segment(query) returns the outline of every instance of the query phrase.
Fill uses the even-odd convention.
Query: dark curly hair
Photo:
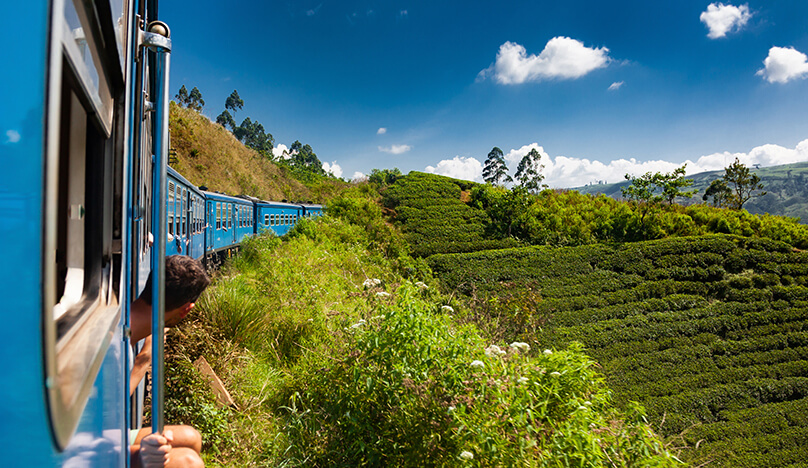
[[[204,267],[199,261],[188,256],[174,255],[165,258],[165,310],[169,311],[177,308],[189,302],[195,302],[210,283]],[[152,306],[152,274],[150,273],[145,286],[140,296],[148,305]]]

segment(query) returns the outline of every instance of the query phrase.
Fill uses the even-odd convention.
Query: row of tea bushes
[[[682,455],[695,465],[710,461],[712,466],[754,467],[761,466],[800,466],[808,457],[807,441],[808,423],[804,417],[783,421],[784,408],[805,408],[808,401],[808,253],[776,240],[723,235],[713,235],[614,245],[599,244],[565,248],[533,247],[459,255],[436,255],[426,260],[447,289],[495,301],[521,287],[540,295],[529,313],[543,324],[537,333],[520,337],[543,348],[562,348],[575,341],[583,343],[591,355],[601,364],[618,402],[637,401],[647,409],[649,420],[669,438],[681,437],[687,446]],[[755,412],[758,407],[780,408],[773,413]],[[760,422],[759,426],[744,423],[744,416]]]

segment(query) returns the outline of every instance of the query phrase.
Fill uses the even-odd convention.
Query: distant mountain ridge
[[[802,224],[808,224],[808,162],[797,163],[770,167],[752,168],[752,172],[759,176],[767,194],[761,197],[756,197],[745,204],[744,209],[754,214],[767,214],[799,218]],[[699,191],[691,200],[680,199],[676,201],[686,205],[702,202],[703,193],[713,180],[723,178],[724,170],[697,173],[686,178],[694,181],[693,187]],[[597,195],[601,194],[618,199],[623,199],[621,189],[629,185],[629,180],[618,183],[610,184],[595,184],[570,189],[581,193]]]

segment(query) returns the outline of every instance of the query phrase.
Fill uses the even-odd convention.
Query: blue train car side
[[[205,251],[205,194],[172,168],[167,167],[167,208],[166,212],[168,236],[166,246],[166,255],[173,255],[178,254],[190,256],[197,259],[203,258]]]
[[[269,230],[280,236],[284,235],[289,232],[300,217],[303,210],[301,205],[280,202],[262,201],[260,200],[255,202],[255,219],[256,233],[261,233],[262,231]]]
[[[206,219],[207,223],[205,247],[205,255],[208,265],[214,265],[231,256],[237,250],[242,239],[253,234],[253,227],[251,222],[249,227],[240,226],[240,217],[246,217],[248,213],[253,214],[253,203],[245,199],[217,193],[205,191],[206,207]]]
[[[318,217],[324,215],[323,206],[318,204],[302,204],[302,216],[307,218]]]
[[[3,46],[0,56],[5,71],[0,74],[0,126],[7,140],[0,147],[4,170],[0,172],[0,244],[7,246],[0,275],[0,294],[5,302],[0,314],[0,359],[3,363],[3,383],[0,387],[0,438],[5,442],[1,456],[4,466],[75,466],[128,467],[128,430],[130,426],[128,304],[139,291],[141,269],[148,271],[150,249],[147,234],[154,229],[149,214],[154,169],[151,158],[156,115],[165,116],[158,102],[153,103],[155,112],[144,112],[146,95],[156,101],[160,61],[148,47],[152,38],[142,28],[156,20],[156,0],[109,1],[97,0],[32,0],[24,2],[0,2],[0,16],[11,20],[0,31]]]

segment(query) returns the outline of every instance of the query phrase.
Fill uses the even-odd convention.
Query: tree
[[[232,110],[234,114],[244,106],[244,102],[239,96],[237,90],[234,90],[226,100],[225,105],[226,112],[228,110]]]
[[[656,180],[653,182],[661,189],[663,200],[667,201],[670,206],[677,197],[692,198],[698,190],[683,191],[684,188],[689,187],[693,185],[693,179],[685,179],[686,164],[681,167],[676,169],[671,173],[656,173]]]
[[[725,168],[725,173],[723,180],[732,192],[729,205],[739,211],[750,198],[764,196],[766,192],[754,193],[757,191],[761,191],[763,188],[760,177],[755,174],[750,173],[749,168],[743,164],[736,158],[733,164]]]
[[[505,163],[503,153],[501,149],[495,146],[488,154],[483,171],[483,177],[486,182],[495,185],[499,185],[501,180],[505,182],[509,182],[513,180],[507,173],[508,169]]]
[[[229,126],[231,131],[235,132],[236,126],[235,120],[228,110],[225,110],[217,117],[216,122],[226,128]]]
[[[658,204],[666,200],[670,206],[677,197],[691,198],[696,192],[696,190],[688,191],[681,190],[686,187],[692,186],[693,180],[684,178],[685,172],[686,164],[681,167],[676,169],[670,173],[663,173],[659,172],[653,173],[649,172],[638,178],[626,173],[625,179],[632,181],[630,185],[620,189],[623,195],[633,201],[652,204]]]
[[[262,124],[253,121],[248,117],[242,121],[242,124],[234,129],[234,136],[241,141],[246,146],[260,152],[265,155],[271,155],[274,144],[274,139],[272,135],[266,132]]]
[[[397,180],[403,176],[399,168],[395,168],[393,169],[385,169],[381,170],[377,169],[372,169],[371,173],[368,178],[368,181],[377,185],[380,187],[385,187],[393,184]]]
[[[518,165],[515,177],[522,187],[528,191],[534,193],[538,192],[541,187],[541,183],[544,179],[544,175],[539,172],[545,167],[540,164],[541,155],[534,147],[530,152],[523,157]]]
[[[317,174],[325,175],[325,171],[323,170],[321,162],[313,151],[310,145],[306,144],[302,144],[298,139],[290,147],[290,151],[292,155],[291,161],[294,166],[306,169]]]
[[[732,192],[724,180],[716,178],[706,190],[702,198],[705,201],[712,197],[712,204],[716,207],[722,208],[723,207],[728,207],[732,202],[733,197]]]
[[[201,112],[205,104],[205,102],[200,91],[195,86],[191,91],[188,98],[187,105],[188,108]]]
[[[175,99],[178,104],[183,107],[188,107],[190,103],[189,96],[188,92],[185,86],[186,85],[182,85],[180,89],[176,95],[175,94]]]

